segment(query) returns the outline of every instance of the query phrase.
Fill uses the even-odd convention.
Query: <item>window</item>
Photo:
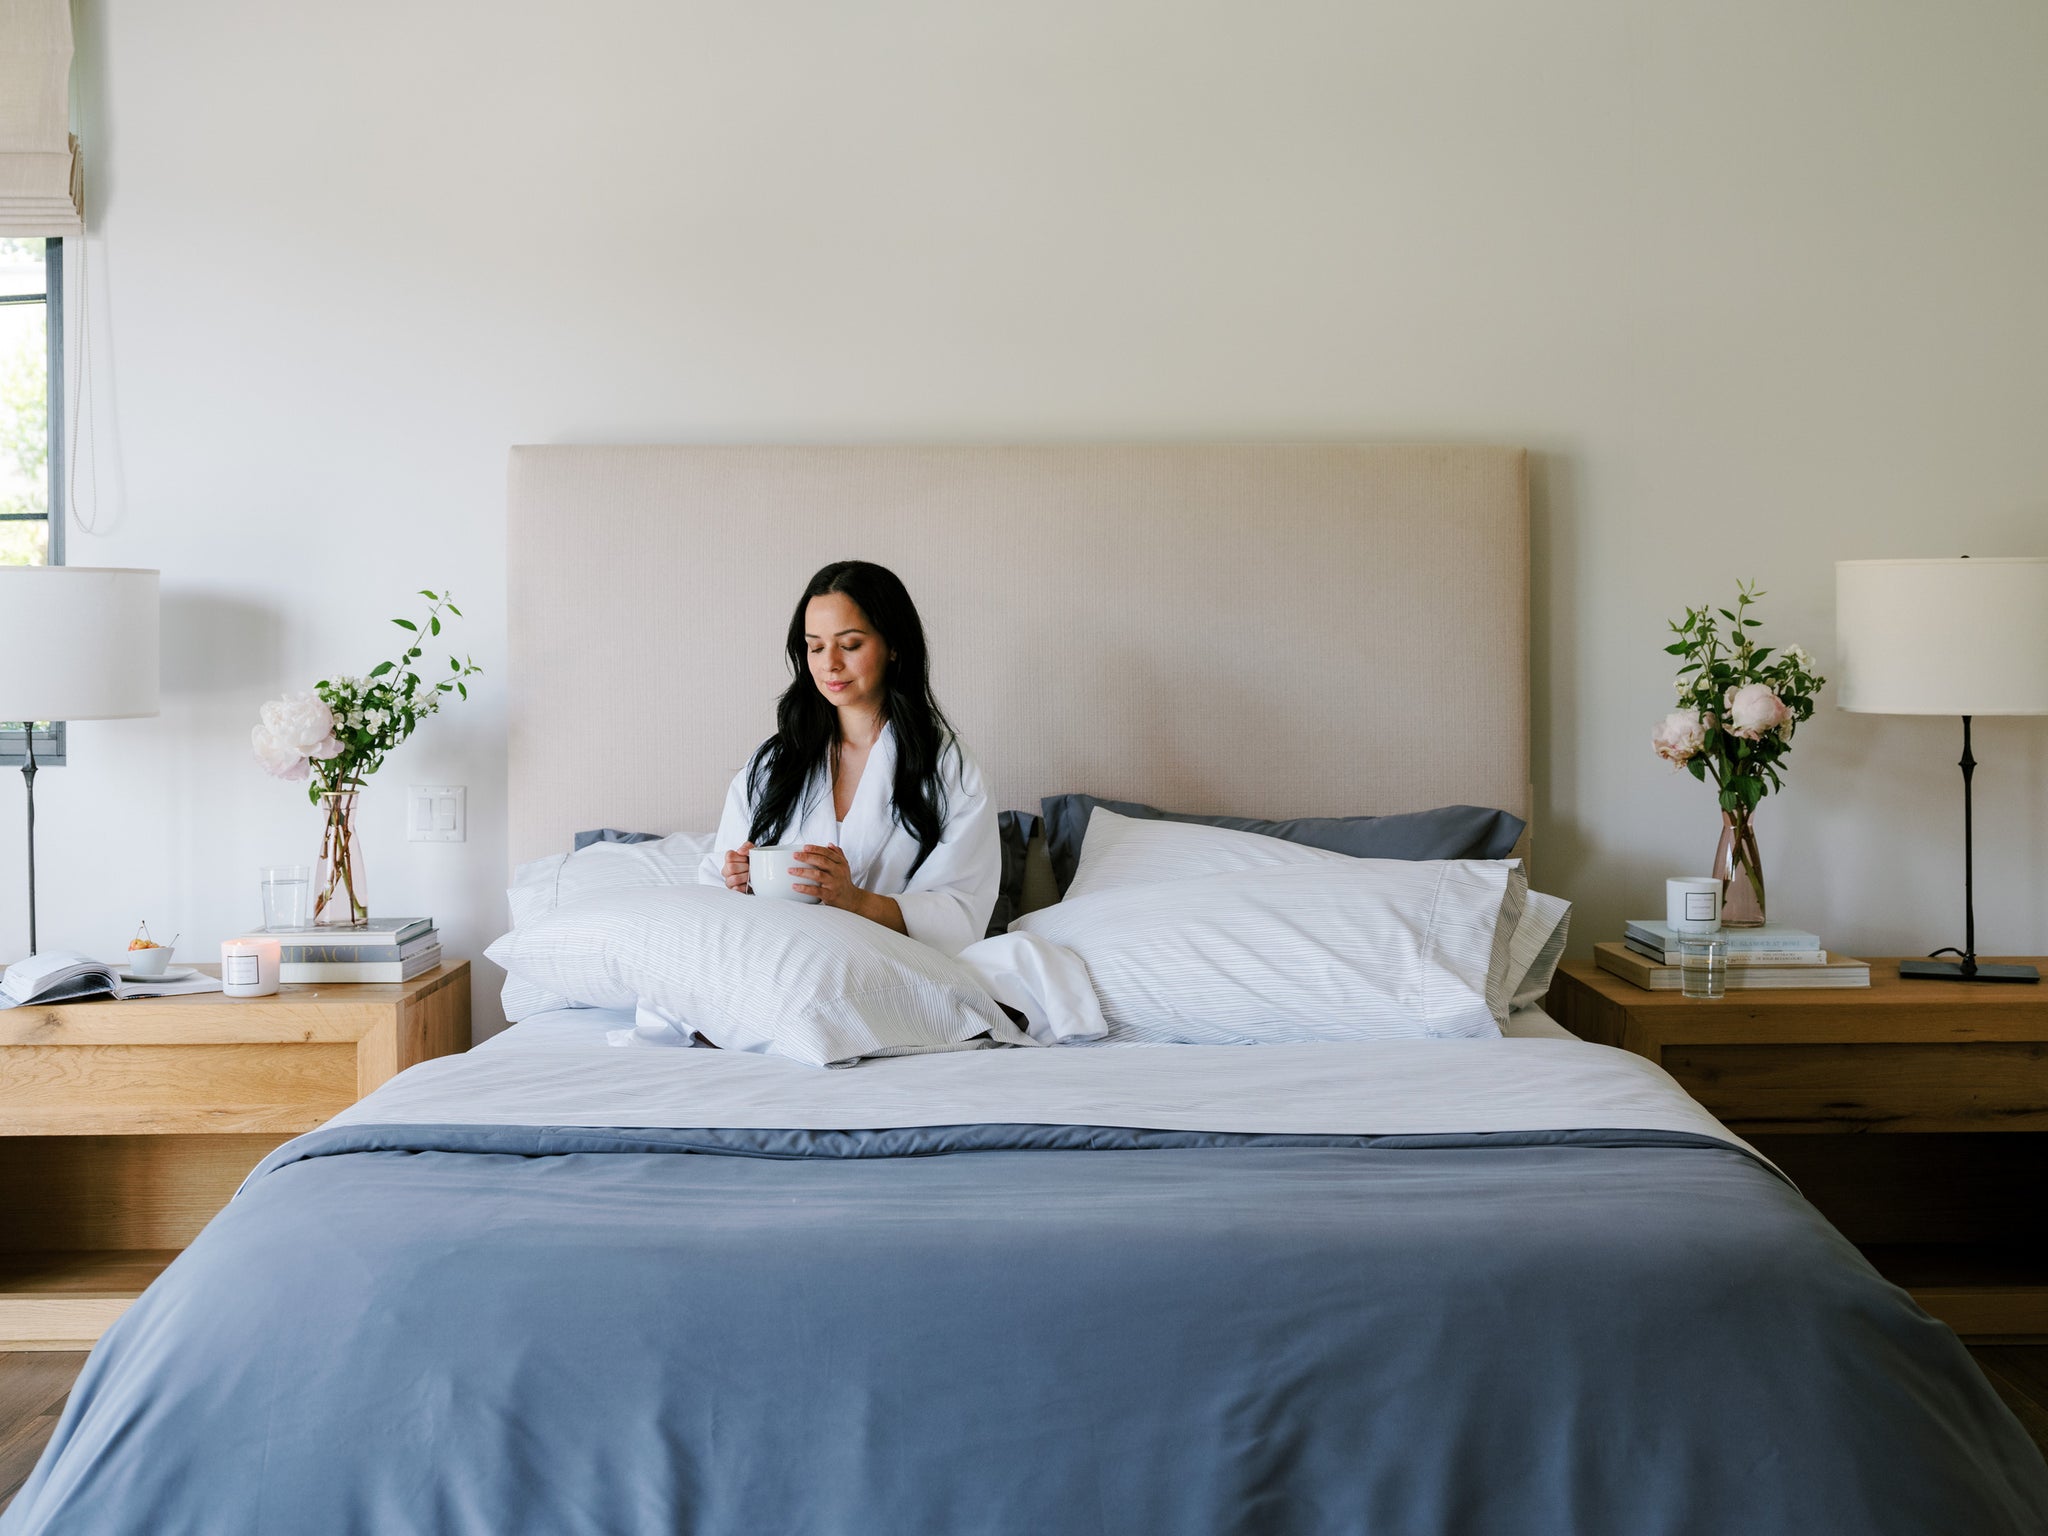
[[[62,504],[62,240],[0,236],[0,564],[31,565],[62,562],[64,520]],[[35,745],[39,764],[63,762],[63,725],[59,723],[38,728]],[[0,728],[0,765],[18,766],[25,756],[19,727]]]

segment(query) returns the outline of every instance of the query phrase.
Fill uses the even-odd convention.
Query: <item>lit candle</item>
[[[279,989],[281,946],[277,940],[258,938],[244,938],[224,942],[222,948],[221,975],[224,993],[230,997],[257,997],[275,994]]]

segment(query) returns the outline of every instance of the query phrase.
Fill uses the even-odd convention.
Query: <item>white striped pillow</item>
[[[720,887],[698,885],[618,891],[573,902],[495,941],[485,953],[517,979],[587,1006],[632,1009],[646,1002],[725,1049],[777,1054],[820,1066],[850,1063],[866,1057],[975,1047],[993,1040],[1029,1044],[966,966],[922,943],[839,909],[739,895]]]
[[[1098,805],[1091,810],[1076,871],[1065,896],[1068,901],[1108,890],[1232,871],[1337,861],[1354,862],[1349,855],[1289,842],[1273,836],[1202,824],[1125,817]]]
[[[1497,861],[1367,860],[1340,858],[1192,876],[1174,882],[1168,901],[1157,883],[1104,890],[1028,914],[1012,926],[1077,952],[1086,964],[1114,1040],[1225,1044],[1378,1038],[1497,1036],[1507,1005],[1507,948],[1521,911],[1520,865]]]

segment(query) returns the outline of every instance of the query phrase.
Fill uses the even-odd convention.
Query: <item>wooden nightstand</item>
[[[1712,1003],[1644,990],[1587,962],[1562,966],[1545,1006],[1560,1024],[1586,1040],[1630,1050],[1660,1064],[1717,1117],[1773,1159],[1877,1267],[1958,1332],[1979,1339],[2048,1336],[2048,1233],[2041,1218],[2048,1181],[2048,1043],[2048,986],[1899,980],[1896,960],[1872,960],[1870,989],[1738,991]]]
[[[470,1017],[470,965],[458,961],[399,985],[287,985],[273,998],[230,999],[218,994],[0,1010],[0,1350],[86,1348],[217,1213],[256,1162],[291,1136],[313,1129],[408,1065],[467,1049]]]

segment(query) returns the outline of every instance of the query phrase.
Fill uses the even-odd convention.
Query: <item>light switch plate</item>
[[[407,821],[408,840],[415,842],[461,842],[466,840],[466,787],[457,785],[408,786]]]

